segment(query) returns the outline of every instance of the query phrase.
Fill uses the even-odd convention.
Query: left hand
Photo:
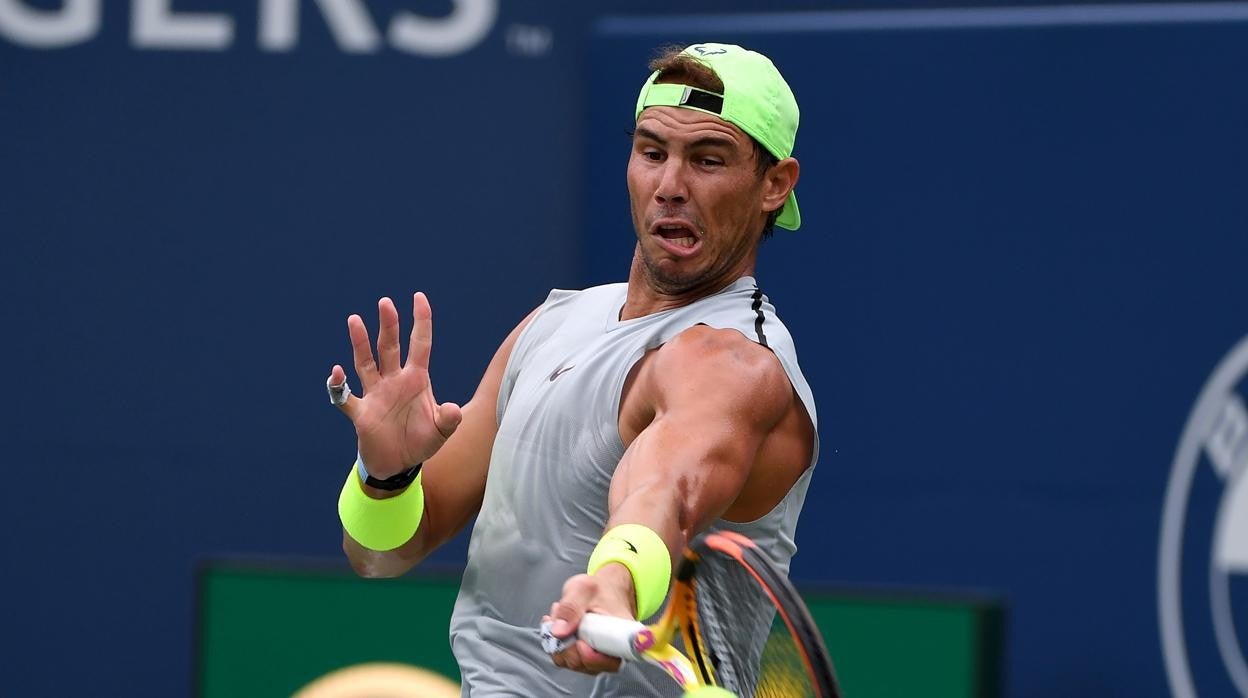
[[[621,564],[607,564],[594,575],[581,574],[570,578],[564,583],[562,599],[552,604],[550,615],[543,620],[553,621],[552,632],[556,637],[565,638],[575,634],[582,616],[589,612],[634,619],[635,594],[630,571]],[[573,645],[551,657],[557,666],[589,674],[619,671],[621,660],[598,652],[581,639]]]

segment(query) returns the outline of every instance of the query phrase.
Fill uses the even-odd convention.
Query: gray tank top
[[[775,353],[816,427],[816,411],[811,391],[799,368],[791,337],[752,277],[743,277],[718,293],[693,304],[625,321],[618,320],[625,300],[626,284],[614,284],[577,291],[554,290],[516,341],[499,391],[498,426],[483,502],[471,538],[465,572],[451,622],[451,643],[463,677],[463,696],[606,697],[679,696],[675,682],[647,663],[629,661],[619,673],[594,677],[558,668],[541,650],[537,628],[569,577],[583,572],[608,518],[608,492],[613,473],[625,450],[618,430],[618,412],[624,382],[631,368],[646,353],[695,325],[735,329]],[[805,472],[773,511],[750,523],[718,522],[714,527],[738,531],[752,538],[786,570],[795,549],[794,532],[818,452],[817,435],[813,460]]]

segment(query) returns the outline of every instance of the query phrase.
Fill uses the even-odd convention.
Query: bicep
[[[638,515],[685,534],[699,532],[722,515],[740,494],[765,439],[782,417],[791,399],[791,389],[783,370],[770,352],[750,342],[746,348],[733,340],[723,347],[722,335],[716,335],[714,341],[686,341],[664,357],[661,353],[638,387],[651,393],[655,416],[630,444],[613,477],[610,500],[612,522],[636,521]],[[684,543],[675,536],[669,543]]]

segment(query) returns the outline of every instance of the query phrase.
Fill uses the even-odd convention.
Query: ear
[[[763,209],[768,212],[775,211],[783,206],[798,180],[800,172],[800,165],[795,158],[789,157],[770,167],[764,176],[763,201]]]

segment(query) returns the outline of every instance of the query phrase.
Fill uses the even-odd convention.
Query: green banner
[[[268,698],[301,694],[299,698],[412,695],[375,687],[366,692],[349,693],[330,686],[376,681],[375,686],[430,686],[421,693],[429,698],[443,695],[429,682],[437,680],[405,668],[415,666],[455,682],[459,675],[448,642],[449,619],[459,583],[457,576],[412,575],[396,580],[365,580],[344,571],[233,563],[204,565],[199,574],[196,689],[201,698]],[[885,594],[840,590],[805,590],[803,594],[823,634],[846,696],[853,698],[995,698],[999,695],[1003,614],[1000,604],[991,601],[919,594]],[[355,667],[355,676],[326,676]]]

